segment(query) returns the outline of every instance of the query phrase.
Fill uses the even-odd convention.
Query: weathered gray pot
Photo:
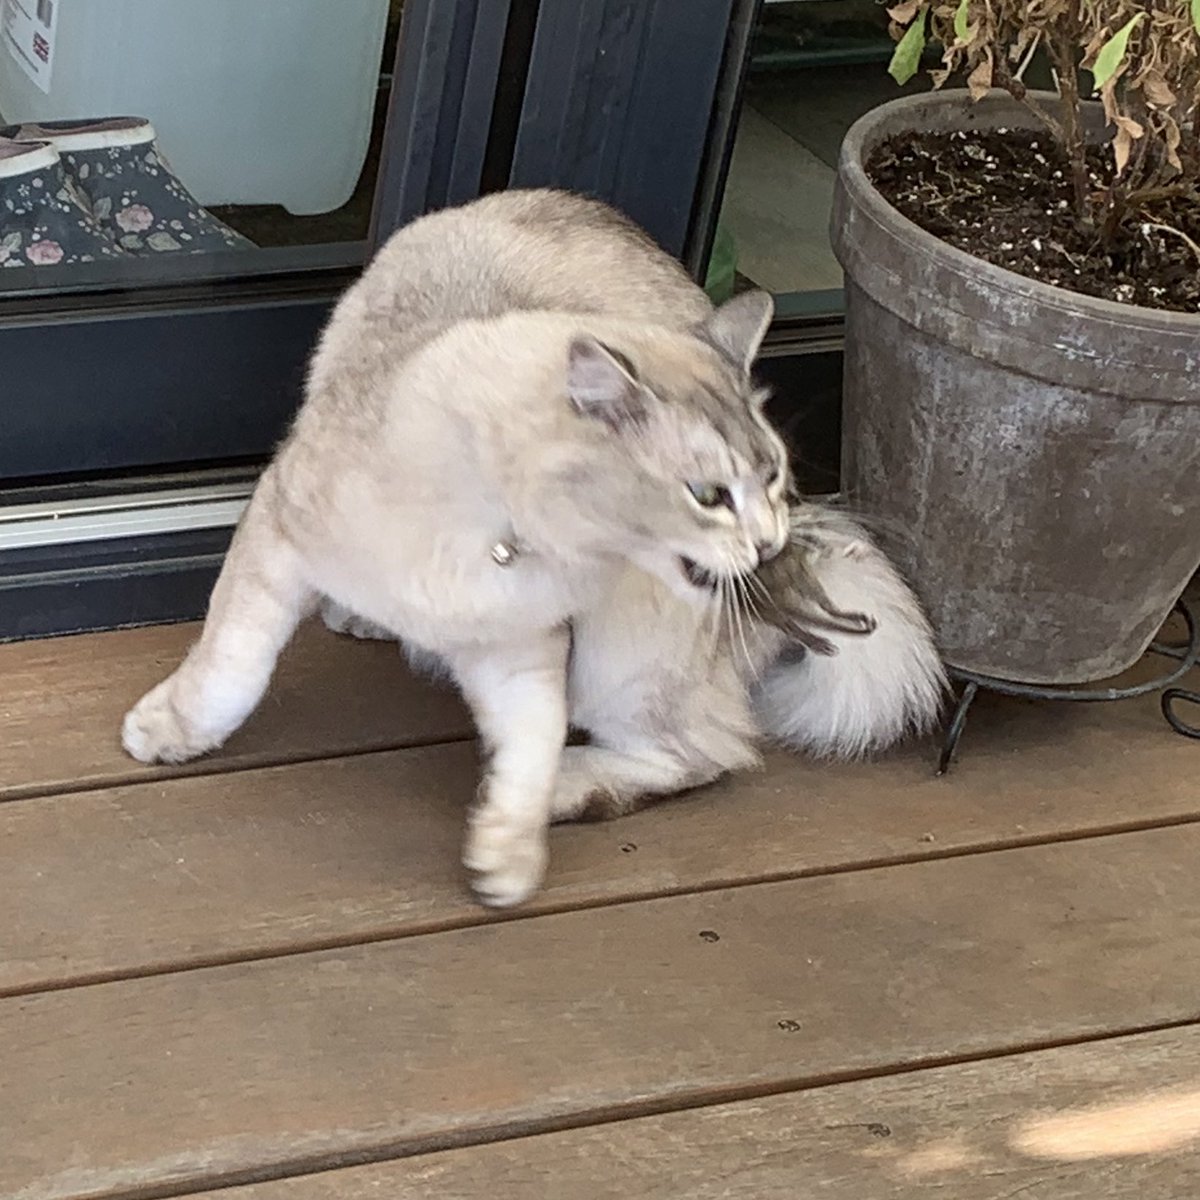
[[[851,502],[907,535],[896,546],[898,557],[924,598],[946,658],[953,665],[1003,678],[1038,683],[1080,683],[1119,672],[1140,657],[1200,562],[1200,316],[1161,312],[1084,297],[1016,275],[950,247],[915,226],[882,199],[864,173],[863,162],[882,139],[910,130],[1037,127],[1024,107],[999,94],[972,106],[961,91],[899,99],[860,119],[844,141],[832,223],[834,247],[846,274],[843,488]]]

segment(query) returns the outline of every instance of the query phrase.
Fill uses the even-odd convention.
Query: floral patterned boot
[[[197,202],[173,173],[155,145],[155,131],[149,121],[131,116],[90,120],[56,121],[1,128],[0,137],[50,143],[58,152],[68,172],[83,195],[97,224],[112,236],[123,250],[139,255],[167,252],[199,253],[254,248],[252,243],[217,219]]]
[[[125,257],[83,206],[54,148],[43,142],[15,142],[0,138],[0,267],[69,265]]]

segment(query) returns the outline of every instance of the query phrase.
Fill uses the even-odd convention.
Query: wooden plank
[[[5,887],[0,890],[0,992],[26,991],[68,983],[453,927],[493,919],[474,905],[462,885],[457,864],[464,809],[476,779],[472,745],[368,756],[0,805],[0,845],[5,846]],[[1200,814],[1195,745],[1170,732],[1151,699],[1139,704],[1056,709],[1009,703],[980,707],[962,763],[945,780],[932,778],[928,755],[914,751],[882,763],[830,768],[778,753],[766,769],[615,823],[555,830],[549,885],[526,911],[538,912],[891,862],[1192,818]]]
[[[181,767],[145,767],[130,760],[119,747],[119,726],[126,709],[179,662],[198,630],[193,623],[0,645],[0,723],[0,800],[113,785],[138,780],[200,774],[391,747],[421,745],[468,737],[473,732],[469,718],[452,692],[413,677],[391,646],[335,637],[313,622],[306,625],[284,655],[272,690],[260,709],[221,752]],[[1017,708],[1003,709],[997,722],[994,703],[985,698],[976,707],[962,754],[975,755],[980,730],[993,753],[1006,746],[1010,754],[1024,754],[1030,741],[1070,741],[1100,727],[1123,735],[1166,732],[1151,702],[1121,707],[1122,717],[1110,725],[1111,714],[1060,706],[1041,705],[1017,722],[1016,739],[1008,737]],[[1162,666],[1151,660],[1141,671]]]
[[[840,1085],[807,1092],[644,1118],[231,1189],[220,1200],[369,1200],[435,1196],[442,1200],[525,1200],[529,1197],[585,1197],[589,1200],[808,1200],[925,1200],[933,1194],[965,1200],[1114,1200],[1178,1200],[1200,1193],[1200,1029],[1187,1028]]]
[[[51,1200],[154,1194],[437,1148],[569,1122],[743,1098],[751,1091],[782,1090],[953,1059],[1200,1019],[1195,965],[1200,954],[1200,828],[1187,827],[740,888],[0,1001],[0,1123],[7,1149],[0,1161],[0,1195]]]
[[[471,725],[455,696],[413,677],[393,645],[360,643],[330,634],[315,623],[307,624],[284,656],[275,683],[260,709],[220,753],[182,767],[144,767],[125,756],[119,744],[119,728],[125,711],[178,663],[199,630],[194,623],[0,645],[0,717],[5,735],[0,740],[0,799],[108,784],[125,780],[190,774],[384,747],[420,744],[470,736]]]
[[[126,709],[179,662],[198,630],[193,623],[0,645],[0,800],[98,787],[139,780],[199,774],[383,748],[428,744],[472,736],[471,721],[451,691],[413,677],[391,646],[336,637],[310,621],[284,655],[270,694],[256,714],[221,752],[181,767],[144,767],[125,756],[119,745],[119,726]],[[977,703],[963,748],[964,761],[977,756],[980,749],[1023,756],[1031,742],[1057,744],[1065,751],[1081,737],[1095,744],[1097,728],[1124,737],[1168,734],[1151,700],[1108,710],[1049,705],[1005,707],[986,697]],[[1160,668],[1163,660],[1149,660],[1141,670]]]

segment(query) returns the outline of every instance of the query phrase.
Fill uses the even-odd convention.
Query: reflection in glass
[[[738,288],[754,284],[778,294],[841,288],[843,276],[829,246],[828,223],[840,144],[847,130],[865,111],[902,93],[885,69],[893,49],[886,10],[874,0],[766,0],[751,48],[751,62],[719,224],[726,251],[731,244]]]
[[[359,0],[333,5],[324,0],[104,0],[0,0],[0,293],[148,283],[354,263],[362,258],[379,160],[389,77],[380,67],[394,56],[401,0]]]

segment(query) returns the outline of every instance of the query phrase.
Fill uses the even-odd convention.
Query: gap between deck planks
[[[1200,1020],[1195,968],[1200,945],[1200,828],[1185,827],[733,889],[0,1001],[1,1128],[7,1132],[0,1195],[41,1200],[156,1195],[523,1133],[553,1124],[711,1103],[936,1063]]]
[[[179,767],[143,767],[124,754],[119,741],[122,716],[142,694],[176,667],[200,631],[197,622],[0,645],[0,800],[80,790],[136,780],[221,772],[264,764],[313,759],[385,748],[437,743],[473,737],[472,723],[453,690],[420,680],[407,668],[396,644],[362,642],[336,636],[310,620],[284,652],[273,685],[259,710],[219,753]]]
[[[925,1200],[930,1194],[968,1200],[1179,1200],[1200,1195],[1200,1028],[1194,1027],[843,1084],[799,1093],[623,1121],[231,1189],[220,1200],[406,1200],[436,1196],[440,1200],[526,1200],[537,1197],[618,1200]]]
[[[0,804],[0,840],[8,866],[0,900],[0,994],[420,933],[496,919],[473,904],[457,865],[465,804],[475,785],[475,746],[461,745],[383,753]],[[830,767],[775,753],[765,768],[618,822],[554,830],[548,886],[517,916],[739,884],[1200,819],[1200,794],[1194,785],[1195,744],[1170,733],[1151,699],[1122,706],[1074,707],[1051,715],[1030,705],[994,703],[953,776],[935,780],[923,749],[879,763]]]

